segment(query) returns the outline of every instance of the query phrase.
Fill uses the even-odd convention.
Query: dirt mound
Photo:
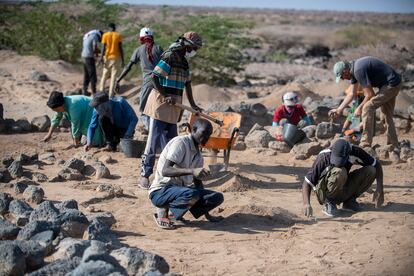
[[[231,215],[225,220],[230,223],[244,224],[255,225],[272,225],[272,227],[287,227],[291,226],[296,223],[297,216],[285,209],[278,207],[273,207],[263,206],[254,204],[250,204],[244,206],[238,207],[233,210]]]
[[[199,84],[201,85],[196,85],[192,87],[193,95],[196,103],[199,104],[204,104],[208,105],[212,103],[213,102],[229,102],[232,98],[224,92],[216,88],[206,84]],[[188,103],[188,102],[185,98],[185,102]]]
[[[249,190],[256,189],[255,185],[257,185],[256,181],[250,179],[241,175],[237,174],[233,174],[233,176],[220,187],[219,190],[223,192],[244,192]]]
[[[321,97],[309,89],[302,85],[298,83],[293,82],[293,83],[286,84],[286,85],[280,88],[268,95],[262,98],[259,102],[266,106],[269,109],[274,109],[281,105],[282,103],[282,98],[285,93],[290,92],[294,92],[298,94],[299,96],[300,101],[303,102],[307,97],[311,97],[312,99],[317,100],[321,99]]]

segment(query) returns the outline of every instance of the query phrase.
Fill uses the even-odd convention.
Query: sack
[[[314,191],[319,203],[322,205],[325,202],[327,193],[327,185],[329,173],[330,171],[333,167],[334,166],[330,165],[323,171],[318,182],[318,185],[316,186]]]

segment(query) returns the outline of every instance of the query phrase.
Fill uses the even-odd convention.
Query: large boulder
[[[103,261],[92,261],[84,263],[80,263],[78,267],[71,272],[65,275],[68,276],[80,276],[101,275],[109,275],[112,273],[120,272],[111,264]]]
[[[36,130],[40,132],[46,132],[51,125],[51,121],[49,117],[47,115],[43,115],[43,116],[34,117],[31,122],[32,127]]]
[[[80,258],[78,257],[73,257],[75,258],[67,259],[60,259],[51,263],[50,263],[35,271],[28,274],[30,276],[64,276],[74,270],[80,263]]]
[[[22,165],[20,161],[13,161],[11,165],[8,168],[8,170],[12,178],[17,178],[22,176],[23,174],[23,169]]]
[[[79,171],[77,172],[82,172],[83,169],[85,165],[85,163],[84,161],[74,157],[72,157],[65,162],[63,166],[65,168],[69,168]]]
[[[270,149],[271,149],[275,150],[279,152],[286,153],[290,152],[291,148],[288,144],[282,141],[270,141],[268,145]]]
[[[323,122],[319,124],[318,124],[316,128],[316,138],[321,139],[329,139],[334,137],[335,135],[336,134],[341,132],[341,125],[339,124],[331,123],[327,122]]]
[[[53,222],[43,221],[32,221],[28,223],[20,230],[20,231],[17,237],[18,240],[29,240],[34,236],[40,233],[51,230],[54,234],[55,238],[59,232],[60,228],[59,229],[59,224]]]
[[[58,172],[58,177],[63,180],[83,180],[84,178],[84,176],[78,171],[74,169],[70,168],[64,168]]]
[[[60,214],[59,210],[55,207],[51,201],[44,201],[36,207],[36,209],[31,213],[30,217],[30,221],[55,221],[59,218],[58,217]]]
[[[23,195],[24,199],[28,202],[38,204],[42,202],[45,194],[43,189],[41,187],[30,185],[24,190]]]
[[[323,148],[318,142],[311,142],[307,143],[299,143],[294,146],[290,152],[294,155],[295,159],[306,159],[313,155],[317,155]]]
[[[256,130],[252,132],[251,132],[246,136],[245,141],[247,147],[250,148],[268,148],[268,145],[270,141],[274,141],[275,139],[270,135],[268,131],[264,130]]]
[[[9,194],[0,192],[0,215],[4,215],[9,209],[9,205],[10,203],[13,199],[11,195]]]
[[[57,218],[61,226],[61,232],[66,236],[78,238],[81,238],[88,227],[89,226],[89,222],[85,215],[78,210],[74,209],[68,209],[61,213]]]
[[[0,240],[12,240],[16,238],[20,230],[21,229],[10,222],[6,220],[0,218]]]
[[[169,273],[169,266],[163,257],[145,251],[137,248],[122,247],[122,248],[111,251],[111,255],[119,262],[120,265],[124,267],[129,275],[141,275],[145,272],[150,270],[155,269],[163,273]]]
[[[30,215],[33,210],[30,205],[23,201],[14,199],[10,202],[9,207],[9,212],[11,215],[14,223],[15,223],[19,226],[24,226],[29,220]]]
[[[89,247],[91,242],[88,240],[76,239],[69,237],[62,239],[61,241],[57,247],[57,249],[56,253],[52,256],[56,259],[71,259],[75,257],[82,257],[85,250]]]
[[[18,245],[14,243],[0,242],[0,275],[23,275],[26,271],[26,264],[25,255]]]

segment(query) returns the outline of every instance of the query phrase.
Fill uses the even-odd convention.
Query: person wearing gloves
[[[139,110],[141,113],[141,119],[145,129],[148,133],[149,125],[149,117],[143,113],[145,108],[146,103],[149,95],[154,86],[152,80],[152,72],[154,68],[158,63],[164,50],[160,46],[154,43],[154,37],[153,30],[147,27],[145,27],[140,30],[139,36],[140,46],[136,48],[131,57],[130,61],[119,76],[116,81],[116,87],[119,87],[120,82],[129,72],[134,64],[140,63],[140,67],[143,75],[143,80],[140,93],[140,105]]]
[[[193,98],[192,91],[190,70],[187,58],[194,57],[197,52],[203,45],[201,37],[196,32],[187,32],[171,45],[162,55],[160,60],[152,72],[152,79],[154,87],[150,93],[148,100],[145,106],[144,113],[150,117],[149,133],[141,164],[141,178],[138,184],[141,188],[148,189],[149,185],[149,178],[153,171],[156,151],[160,146],[162,150],[168,142],[177,135],[177,124],[181,117],[182,111],[175,103],[182,103],[183,90],[185,89],[188,101],[195,110],[201,110],[196,104]]]
[[[306,125],[311,125],[311,121],[304,109],[302,105],[297,103],[299,102],[297,94],[293,92],[288,92],[283,95],[282,100],[283,105],[278,108],[274,111],[274,114],[272,126],[282,126],[286,123],[297,125],[301,127],[308,126]]]
[[[73,140],[73,144],[76,146],[81,146],[81,136],[87,136],[89,126],[93,113],[93,109],[90,105],[91,99],[92,98],[80,95],[68,96],[63,96],[63,93],[54,90],[50,95],[47,104],[52,110],[56,112],[51,121],[51,126],[47,135],[43,139],[42,141],[47,142],[50,140],[54,131],[58,126],[63,117],[71,123],[71,132]],[[90,146],[96,146],[98,147],[104,145],[104,141],[101,129],[99,127],[95,132],[94,138],[90,140]]]
[[[121,97],[114,97],[110,98],[105,92],[98,92],[89,104],[94,108],[87,135],[87,145],[84,147],[87,152],[91,146],[96,133],[96,129],[102,128],[106,141],[108,151],[116,151],[116,150],[121,138],[133,138],[133,137],[138,119],[133,109],[125,99]]]

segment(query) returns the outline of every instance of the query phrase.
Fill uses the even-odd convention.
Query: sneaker
[[[361,205],[355,200],[357,199],[353,198],[346,201],[342,204],[342,209],[346,211],[357,212],[361,211],[363,209],[359,206]]]
[[[327,200],[326,200],[324,204],[323,203],[323,208],[322,212],[326,215],[330,217],[333,217],[337,215],[337,209],[336,204],[333,203]]]
[[[145,189],[149,189],[150,185],[149,182],[149,178],[145,177],[141,177],[139,182],[138,185],[140,188]]]

